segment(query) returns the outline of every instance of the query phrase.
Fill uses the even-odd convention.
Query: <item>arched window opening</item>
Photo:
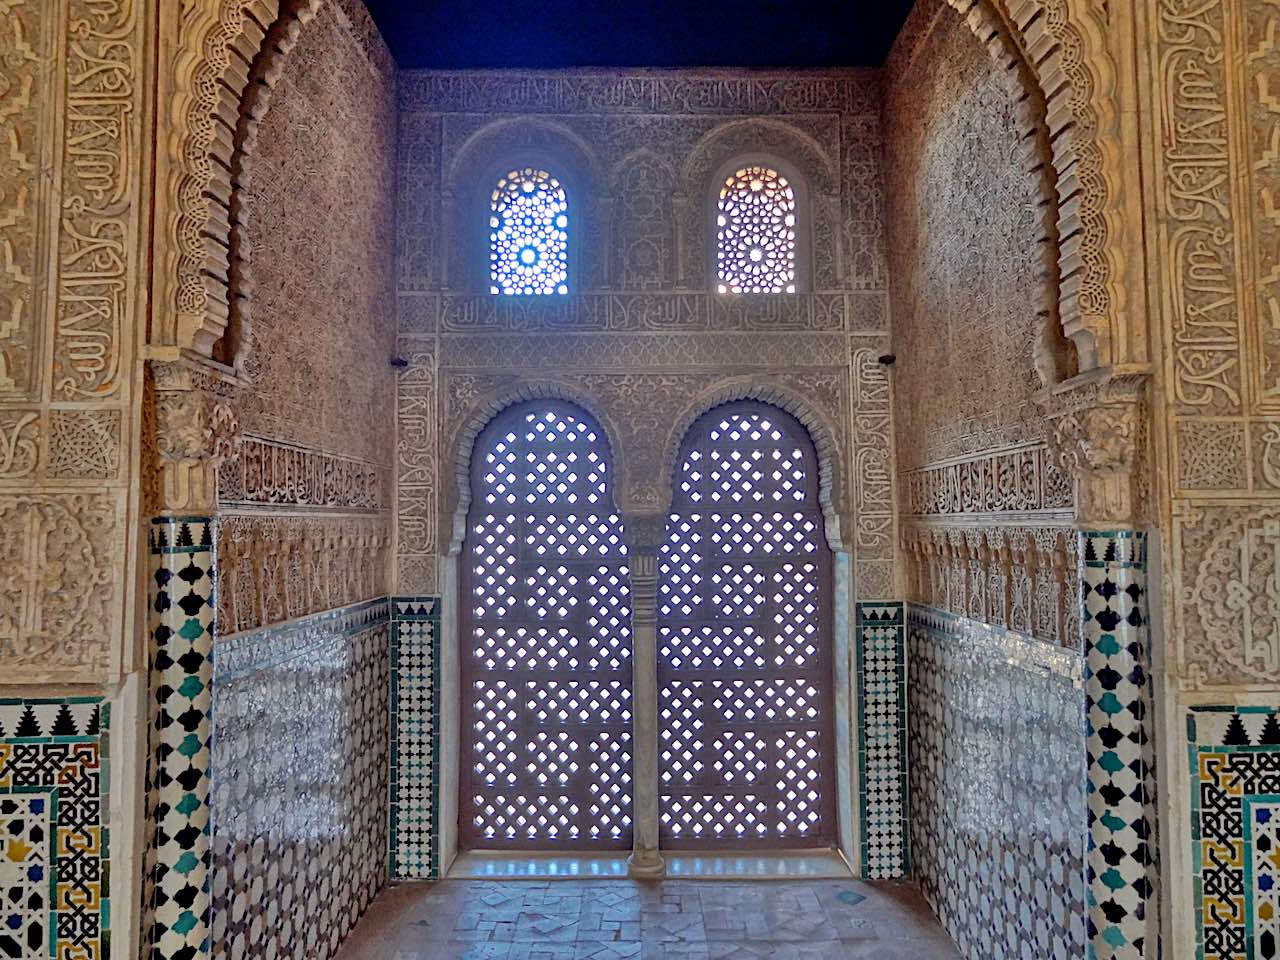
[[[629,578],[621,518],[614,507],[609,482],[608,446],[601,429],[581,410],[565,402],[541,401],[510,408],[489,424],[477,440],[472,463],[472,498],[463,550],[463,722],[460,820],[463,845],[474,848],[625,849],[632,843],[631,627]]]
[[[717,220],[718,292],[751,294],[796,292],[797,205],[795,191],[785,176],[767,165],[748,165],[727,177],[720,191]]]
[[[766,404],[749,401],[718,407],[695,423],[683,443],[673,505],[659,563],[658,630],[660,843],[669,848],[712,848],[720,846],[831,846],[836,838],[831,632],[831,555],[824,538],[816,455],[808,432],[791,416]]]
[[[559,180],[546,171],[531,167],[511,170],[499,180],[491,195],[490,236],[490,293],[506,295],[563,295],[568,293],[568,205],[565,191]]]

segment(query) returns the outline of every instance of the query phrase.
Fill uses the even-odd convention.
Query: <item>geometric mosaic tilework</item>
[[[1246,797],[1244,803],[1244,818],[1245,888],[1252,901],[1246,913],[1248,943],[1253,949],[1251,955],[1259,960],[1274,960],[1278,956],[1280,925],[1280,795]]]
[[[897,879],[909,873],[909,845],[907,772],[906,671],[904,608],[901,602],[857,603],[855,615],[857,656],[859,736],[858,759],[861,785],[860,810],[862,876],[866,879]]]
[[[1197,960],[1276,960],[1280,951],[1280,707],[1200,706],[1191,708],[1187,717],[1192,823],[1193,898],[1197,917]]]
[[[1085,849],[1086,841],[1086,798],[1081,657],[1060,645],[912,603],[908,609],[911,819],[911,863],[924,897],[967,959],[1080,960],[1086,951]]]
[[[328,611],[217,641],[213,687],[211,953],[214,960],[323,960],[332,957],[386,879],[390,624],[386,598]]]
[[[205,517],[162,517],[153,519],[150,534],[152,561],[150,674],[152,705],[150,720],[149,823],[154,832],[149,847],[148,913],[150,954],[153,960],[195,960],[209,957],[210,865],[209,809],[214,613],[214,521]]]
[[[1145,616],[1145,534],[1136,531],[1104,532],[1084,531],[1080,555],[1085,668],[1086,740],[1089,839],[1086,864],[1090,906],[1089,931],[1091,956],[1121,960],[1139,960],[1143,954],[1154,871],[1152,825],[1149,727],[1150,695]]]
[[[58,699],[0,699],[0,957],[27,960],[54,958],[102,960],[109,952],[109,836],[108,741],[109,705],[96,696]]]
[[[439,686],[440,600],[434,597],[398,597],[392,599],[391,721],[390,868],[393,879],[433,879],[439,877],[438,832],[435,821],[438,810],[439,770]]]

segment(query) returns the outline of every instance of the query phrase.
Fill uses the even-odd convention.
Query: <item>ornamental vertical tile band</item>
[[[856,626],[859,723],[858,765],[862,787],[860,796],[861,850],[862,876],[867,879],[897,879],[909,873],[909,846],[907,812],[906,671],[904,610],[902,602],[856,604]]]
[[[1192,884],[1196,925],[1196,960],[1270,960],[1280,955],[1280,708],[1275,707],[1193,706],[1186,717],[1190,779]]]
[[[99,697],[73,697],[61,699],[0,699],[0,957],[28,960],[39,958],[105,960],[109,952],[110,893],[108,747],[109,705]]]

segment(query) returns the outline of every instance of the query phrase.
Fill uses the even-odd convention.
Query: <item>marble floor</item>
[[[960,960],[958,952],[913,887],[905,884],[833,880],[697,881],[541,880],[448,880],[433,884],[401,884],[384,889],[359,923],[336,960],[747,960]]]

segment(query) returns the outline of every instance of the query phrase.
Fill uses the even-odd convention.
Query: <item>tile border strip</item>
[[[21,708],[18,723],[1,723],[0,746],[29,748],[17,751],[0,749],[0,797],[47,799],[49,806],[47,821],[52,835],[46,837],[49,877],[44,883],[47,900],[41,921],[46,936],[45,949],[49,957],[79,955],[107,958],[110,953],[110,821],[111,817],[110,740],[111,703],[100,695],[63,697],[0,698],[0,722],[8,708]],[[32,771],[43,779],[52,775],[57,782],[46,785],[31,783],[28,776],[15,785],[14,767],[32,747],[58,747],[71,744],[92,744],[97,747],[96,794],[72,796],[76,782],[61,774],[68,766],[83,773],[83,750],[62,758],[67,761],[55,776],[49,766]],[[96,868],[81,863],[67,882],[71,888],[63,897],[61,863],[70,860],[96,860]],[[97,813],[96,823],[86,821],[73,800],[86,801]],[[77,733],[53,733],[65,719],[77,727]],[[28,723],[38,724],[38,731],[20,736],[15,734]],[[97,922],[96,932],[86,928],[83,916],[88,912]],[[63,823],[64,816],[74,818],[70,824]]]
[[[864,879],[898,879],[910,873],[910,843],[907,768],[906,662],[904,605],[901,601],[865,602],[855,604],[857,699],[857,757],[859,776],[860,873]],[[869,730],[873,716],[886,721],[886,729]],[[871,656],[867,647],[875,642],[881,646]],[[892,656],[885,657],[884,642],[892,646]]]
[[[1191,878],[1195,920],[1195,960],[1225,960],[1239,956],[1263,955],[1256,950],[1257,914],[1250,877],[1253,859],[1252,838],[1245,813],[1253,802],[1270,804],[1269,798],[1280,798],[1280,707],[1236,705],[1197,705],[1188,708],[1185,718],[1188,756]],[[1240,823],[1241,836],[1225,838],[1205,837],[1205,799],[1225,801],[1225,809],[1214,811],[1208,822],[1219,824]],[[1217,876],[1211,884],[1205,884],[1206,855],[1212,856]],[[1215,773],[1222,768],[1231,782],[1231,789],[1217,789]],[[1262,791],[1244,789],[1251,779]],[[1231,899],[1237,885],[1239,889],[1238,907]],[[1272,919],[1272,933],[1280,921],[1278,917]],[[1238,930],[1238,938],[1223,942]],[[1239,818],[1232,808],[1239,801]]]
[[[1090,960],[1141,960],[1149,934],[1148,926],[1155,870],[1150,687],[1146,621],[1145,533],[1128,530],[1080,532],[1081,618],[1084,641],[1085,740],[1089,839],[1085,856]]]
[[[438,879],[440,875],[439,850],[440,768],[440,656],[441,598],[428,596],[391,597],[391,670],[390,725],[391,737],[388,866],[391,880]],[[408,695],[420,698],[422,690],[409,690],[408,685],[421,675],[411,678],[404,668],[406,632],[402,635],[403,624],[427,624],[429,648],[428,657],[430,716],[429,756],[422,758],[408,757],[408,752],[422,749],[423,744],[407,743],[409,723],[421,723],[421,718],[401,717],[403,699]],[[428,836],[414,855],[418,863],[425,863],[425,868],[404,866],[401,846],[411,842],[404,824],[404,814],[416,802],[408,780],[423,778],[425,770],[429,770],[429,784],[425,786],[429,805]]]
[[[148,817],[149,832],[145,902],[145,939],[152,960],[207,960],[211,955],[211,850],[210,815],[213,655],[215,596],[215,524],[211,517],[155,517],[149,534],[152,559],[150,678]]]

